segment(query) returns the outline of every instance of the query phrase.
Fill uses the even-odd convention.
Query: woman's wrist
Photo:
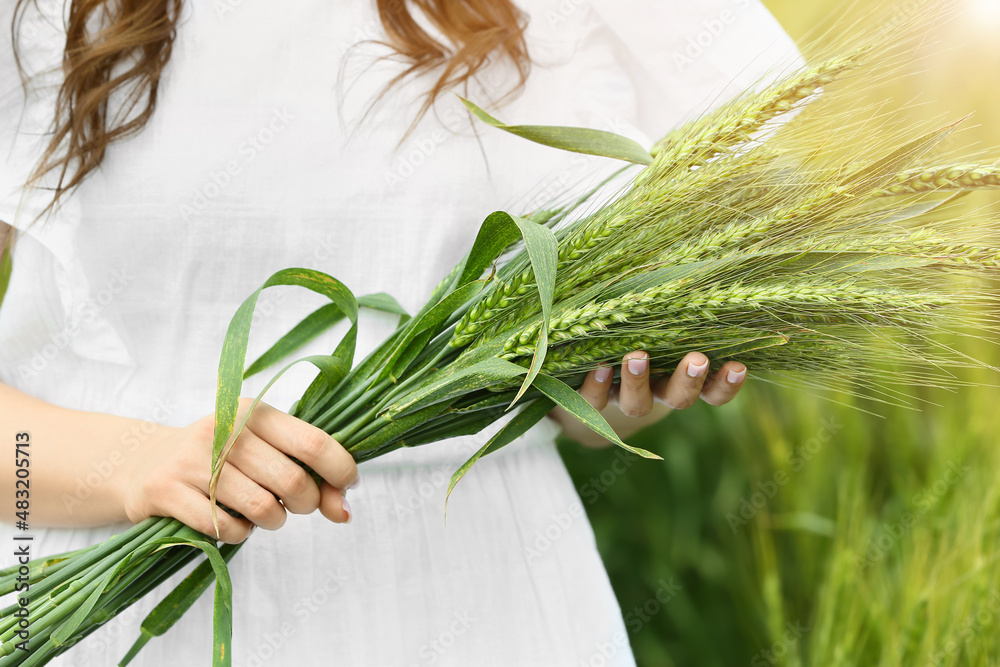
[[[126,520],[123,491],[132,452],[141,445],[137,434],[148,434],[152,428],[144,422],[112,415],[72,410],[50,404],[0,383],[0,421],[12,441],[14,432],[28,432],[31,438],[30,465],[31,516],[33,525],[66,527],[110,524]],[[15,477],[12,460],[0,462],[0,489],[9,489],[12,497]],[[153,433],[163,427],[154,426]]]

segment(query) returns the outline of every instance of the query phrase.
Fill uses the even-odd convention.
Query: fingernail
[[[727,379],[729,383],[733,384],[737,384],[743,381],[747,374],[747,370],[745,368],[741,371],[735,371],[731,370],[728,372]]]
[[[632,358],[627,361],[628,370],[632,374],[636,376],[642,375],[646,371],[648,364],[648,358],[645,357],[641,358]]]
[[[603,383],[607,382],[610,378],[613,372],[610,367],[599,367],[595,372],[594,377],[595,381],[599,383]]]
[[[690,377],[695,378],[699,377],[704,374],[707,370],[709,365],[709,361],[707,359],[703,364],[699,365],[694,364],[689,362],[687,369],[687,373]]]
[[[353,481],[344,488],[346,489],[353,489],[359,486],[360,482],[360,473],[357,473]]]
[[[351,510],[350,505],[345,496],[342,495],[342,507],[347,516],[345,523],[351,523],[353,516]]]

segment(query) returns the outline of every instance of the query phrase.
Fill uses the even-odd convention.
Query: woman
[[[15,228],[14,273],[0,315],[0,420],[6,441],[25,429],[32,433],[32,515],[36,557],[94,543],[149,515],[170,515],[210,533],[207,480],[217,362],[226,325],[241,300],[280,267],[304,266],[332,273],[359,294],[386,291],[412,312],[470,244],[484,215],[498,207],[527,212],[593,177],[607,163],[543,148],[473,125],[449,91],[458,89],[482,104],[503,101],[502,116],[521,121],[609,128],[648,143],[709,100],[727,96],[794,55],[794,48],[765,10],[748,0],[678,2],[451,0],[272,3],[263,0],[20,3],[18,55],[31,78],[27,100],[7,94],[2,112],[6,162],[0,175],[0,218]],[[590,444],[603,444],[562,413],[478,465],[452,499],[447,528],[441,515],[447,477],[488,435],[461,438],[355,465],[342,447],[320,431],[283,413],[310,378],[303,369],[276,384],[234,448],[218,496],[253,522],[220,515],[222,539],[238,543],[255,524],[263,527],[232,564],[236,601],[234,665],[633,664],[624,625],[580,503],[552,442],[559,429]],[[688,355],[670,380],[650,385],[647,356],[638,350],[625,358],[622,387],[612,389],[608,368],[594,371],[581,391],[624,436],[701,396],[714,405],[730,401],[745,379],[745,367],[732,362],[709,379],[704,355]],[[171,633],[170,650],[145,649],[139,665],[203,664],[211,651],[211,601],[206,595]],[[142,617],[167,590],[165,586],[64,656],[59,665],[111,664],[124,654]],[[297,291],[271,290],[259,304],[250,356],[262,350],[319,302]],[[391,331],[391,318],[363,315],[359,356]],[[18,86],[12,47],[0,57],[5,93]],[[327,480],[319,490],[290,462],[291,455],[308,463]],[[334,331],[309,350],[331,350]],[[255,377],[244,389],[251,396],[262,386]]]

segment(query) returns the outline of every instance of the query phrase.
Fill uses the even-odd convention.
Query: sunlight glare
[[[995,25],[1000,23],[1000,0],[969,0],[971,17],[978,21],[990,22]]]

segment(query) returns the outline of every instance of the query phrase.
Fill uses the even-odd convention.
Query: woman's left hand
[[[732,400],[743,385],[747,375],[747,368],[739,362],[729,361],[709,377],[709,360],[703,353],[693,352],[684,357],[670,377],[654,380],[650,378],[649,355],[644,351],[634,351],[623,357],[620,383],[612,382],[613,370],[610,366],[598,368],[587,375],[580,393],[590,404],[600,411],[621,438],[625,438],[643,428],[663,418],[673,410],[688,408],[701,399],[712,405],[719,406]],[[585,426],[564,410],[558,407],[550,414],[562,427],[567,436],[589,446],[605,446],[609,442]]]

